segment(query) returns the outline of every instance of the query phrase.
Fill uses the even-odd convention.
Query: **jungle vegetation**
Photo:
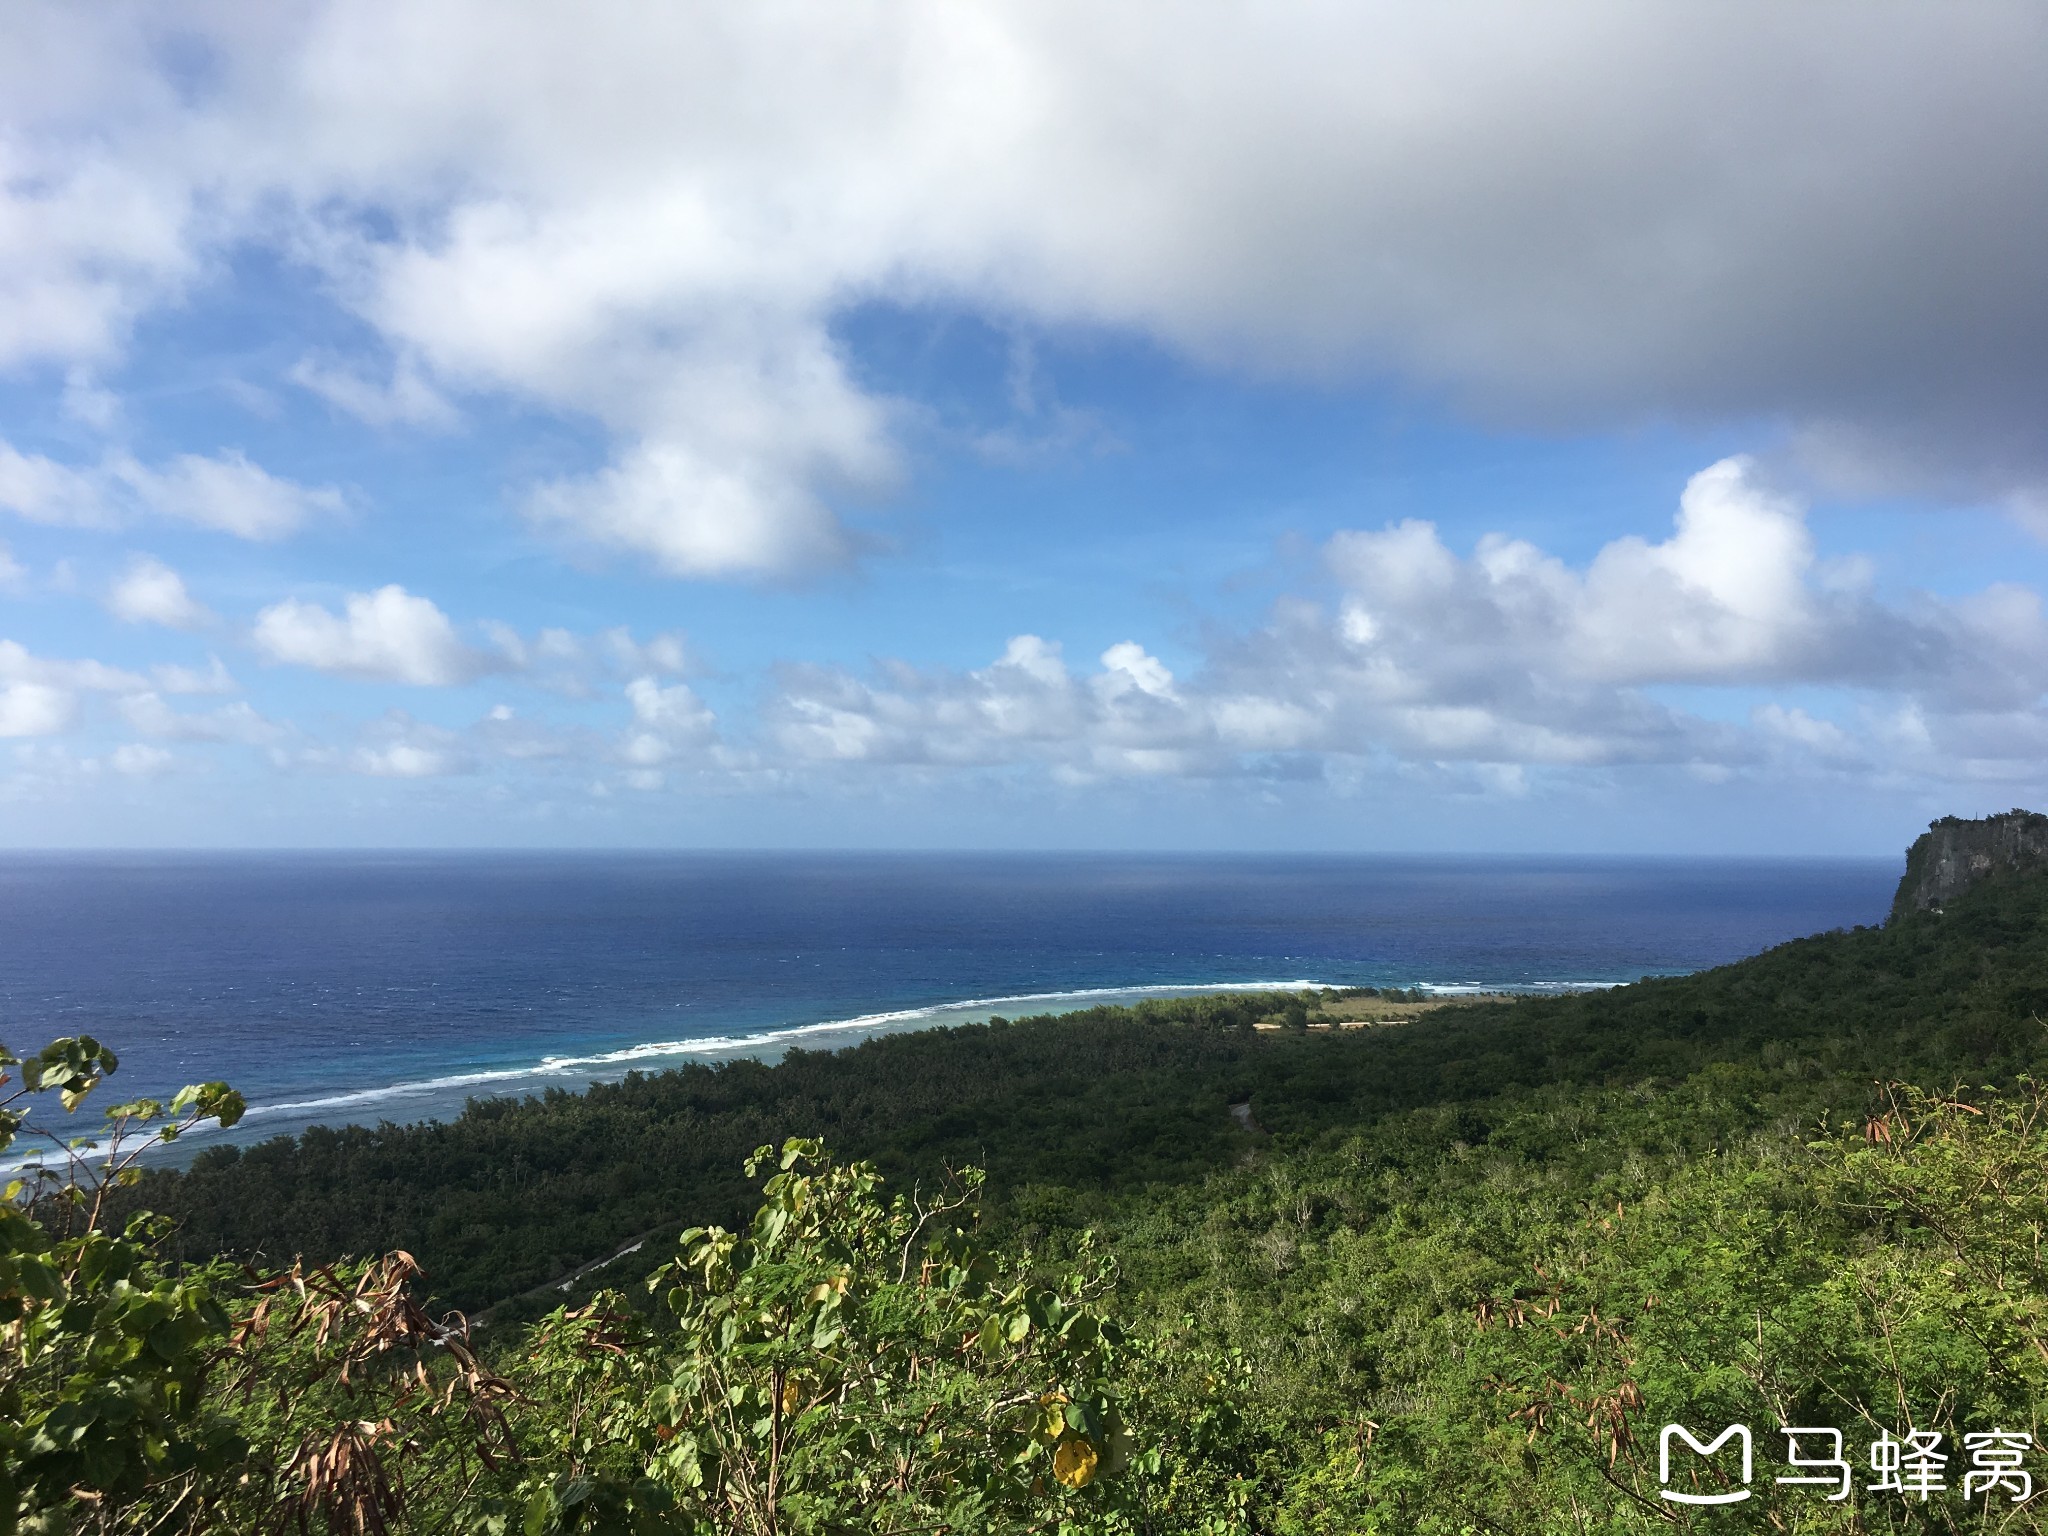
[[[1723,969],[1596,994],[1444,1010],[1385,1028],[1256,1030],[1281,999],[1212,998],[886,1038],[843,1053],[666,1073],[524,1103],[477,1103],[450,1125],[321,1131],[151,1175],[100,1154],[12,1192],[0,1220],[0,1530],[681,1531],[1463,1532],[2037,1530],[2048,1383],[2048,879],[1993,881],[1935,912],[1797,941]],[[18,1065],[19,1089],[85,1100],[114,1066],[97,1041],[67,1041]],[[240,1112],[230,1089],[210,1083],[167,1105],[117,1105],[112,1123],[142,1134]],[[1662,1466],[1664,1424],[1752,1430],[1755,1467],[1745,1479],[1735,1443]],[[1873,1443],[1916,1452],[1920,1492],[1878,1490]]]

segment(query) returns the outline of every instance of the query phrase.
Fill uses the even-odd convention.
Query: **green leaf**
[[[199,1118],[216,1118],[223,1128],[232,1127],[244,1115],[246,1107],[243,1097],[222,1080],[184,1086],[172,1099],[170,1109],[173,1114],[181,1113],[188,1108],[196,1108]]]
[[[17,1282],[22,1290],[39,1301],[47,1303],[58,1300],[63,1294],[62,1276],[58,1269],[38,1256],[22,1255],[17,1257]]]

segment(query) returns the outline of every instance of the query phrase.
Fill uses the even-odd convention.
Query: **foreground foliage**
[[[648,1317],[615,1292],[554,1313],[488,1360],[461,1314],[433,1315],[419,1303],[412,1256],[263,1275],[218,1264],[180,1271],[158,1257],[162,1220],[136,1215],[119,1235],[101,1229],[103,1195],[133,1171],[119,1132],[189,1109],[155,1139],[240,1112],[222,1085],[204,1085],[172,1102],[117,1107],[113,1150],[96,1171],[67,1147],[64,1176],[37,1192],[19,1181],[0,1210],[0,1315],[8,1345],[0,1379],[0,1530],[252,1530],[743,1533],[1127,1528],[1117,1480],[1131,1462],[1120,1391],[1137,1356],[1095,1304],[1111,1273],[1098,1261],[1045,1285],[1001,1265],[968,1242],[981,1175],[971,1169],[938,1197],[884,1200],[873,1168],[833,1163],[817,1141],[788,1141],[748,1230],[691,1229],[650,1284],[662,1311]],[[73,1109],[116,1063],[95,1041],[61,1040],[30,1060],[16,1098],[55,1087]],[[749,1163],[750,1176],[775,1155],[764,1146]]]
[[[1760,1075],[1719,1067],[1672,1096],[1636,1091],[1541,1095],[1502,1112],[1484,1146],[1457,1140],[1455,1116],[1405,1116],[1320,1156],[1263,1160],[1170,1200],[1131,1206],[1104,1237],[1130,1270],[1108,1263],[1092,1234],[1002,1258],[974,1245],[975,1173],[930,1196],[888,1198],[872,1167],[834,1163],[814,1141],[758,1152],[764,1198],[745,1231],[689,1230],[642,1299],[608,1291],[485,1346],[460,1315],[427,1312],[410,1256],[280,1273],[166,1270],[144,1232],[13,1243],[6,1417],[15,1529],[419,1532],[1262,1531],[1294,1533],[1732,1529],[1730,1513],[1660,1504],[1658,1427],[1751,1424],[1765,1459],[1780,1425],[1837,1425],[1853,1440],[1996,1429],[2035,1440],[2048,1390],[2048,1090],[2031,1081],[1965,1094],[1888,1086],[1868,1120],[1729,1136],[1767,1085]],[[2038,1529],[2038,1515],[2003,1489],[1961,1499],[1959,1454],[1938,1497],[1922,1504],[1864,1490],[1839,1503],[1762,1477],[1737,1522],[1805,1532]],[[120,1251],[124,1258],[57,1271],[55,1287],[19,1257]],[[1726,1458],[1697,1468],[1703,1487],[1733,1486]],[[17,1206],[11,1233],[39,1228]]]
[[[140,1500],[162,1504],[173,1514],[195,1507],[196,1490],[230,1471],[246,1448],[223,1405],[209,1390],[216,1345],[231,1326],[218,1291],[223,1265],[172,1274],[156,1260],[168,1223],[141,1213],[110,1231],[104,1213],[111,1191],[136,1179],[134,1130],[154,1126],[147,1139],[162,1143],[208,1119],[233,1124],[242,1102],[222,1083],[188,1087],[168,1104],[144,1099],[109,1110],[109,1143],[95,1171],[86,1164],[95,1147],[54,1140],[55,1168],[24,1167],[0,1200],[0,1531],[119,1526]],[[0,1086],[13,1088],[0,1101],[0,1153],[13,1147],[27,1119],[23,1103],[33,1095],[53,1094],[67,1111],[75,1108],[117,1064],[114,1054],[90,1037],[60,1040],[24,1061],[0,1046]],[[47,1222],[28,1214],[40,1195]]]

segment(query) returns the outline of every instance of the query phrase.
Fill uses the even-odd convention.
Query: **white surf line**
[[[811,1037],[878,1032],[890,1025],[980,1009],[1111,997],[1194,996],[1214,993],[1343,989],[1343,984],[1304,979],[1228,983],[1162,983],[1049,991],[960,1000],[736,1035],[653,1042],[590,1055],[543,1057],[538,1064],[451,1074],[312,1098],[250,1106],[242,1122],[445,1094],[459,1089],[575,1076],[592,1068],[614,1068],[642,1061],[715,1056],[769,1047]],[[1414,982],[1402,989],[1449,996],[1488,992],[1534,993],[1593,991],[1628,985],[1624,982],[1562,981],[1488,985]],[[0,1170],[14,1171],[41,1159],[13,1150],[0,1156]],[[220,1134],[217,1127],[207,1124],[187,1133],[188,1141]]]
[[[1539,995],[1552,993],[1567,994],[1608,990],[1631,985],[1625,981],[1541,981],[1491,984],[1467,983],[1416,983],[1403,990],[1423,991],[1438,996],[1495,995]]]
[[[250,1107],[243,1119],[248,1120],[442,1093],[471,1086],[573,1075],[592,1068],[613,1068],[637,1062],[738,1053],[818,1036],[864,1033],[920,1019],[936,1019],[945,1014],[1031,1003],[1069,1001],[1117,996],[1198,995],[1209,993],[1309,990],[1331,984],[1299,978],[1288,981],[1159,984],[1063,990],[968,999],[728,1036],[711,1036],[652,1042],[589,1055],[543,1057],[537,1064],[490,1069],[411,1081],[308,1099]]]
[[[566,1293],[581,1278],[643,1249],[648,1239],[644,1236],[608,1257],[583,1265],[553,1287],[558,1291]]]

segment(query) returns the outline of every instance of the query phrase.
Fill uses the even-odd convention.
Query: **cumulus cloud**
[[[1454,676],[1467,659],[1490,675],[1503,654],[1524,657],[1529,670],[1554,679],[1600,683],[1760,680],[1788,674],[1805,677],[1862,665],[1863,621],[1875,617],[1850,599],[1829,605],[1809,587],[1816,556],[1798,507],[1756,485],[1752,465],[1731,458],[1695,476],[1684,491],[1674,533],[1660,544],[1630,537],[1608,544],[1582,573],[1527,543],[1489,535],[1468,560],[1453,555],[1427,521],[1409,520],[1382,530],[1339,533],[1328,547],[1329,565],[1348,595],[1342,611],[1342,635],[1362,654],[1399,658],[1404,669],[1424,665],[1439,682]],[[1892,659],[1877,657],[1867,662],[1883,670]]]
[[[138,674],[89,659],[61,659],[36,656],[15,640],[0,640],[0,682],[17,682],[44,685],[71,690],[108,691],[129,691],[147,686]]]
[[[718,577],[795,571],[842,562],[850,547],[843,530],[804,476],[803,466],[771,465],[742,452],[712,456],[691,441],[675,438],[636,443],[619,461],[589,476],[552,481],[534,489],[527,507],[534,523],[624,551],[650,555],[662,571],[675,576]]]
[[[181,522],[263,542],[285,537],[316,517],[339,513],[346,503],[334,487],[309,487],[272,475],[234,449],[212,457],[183,453],[154,468],[122,453],[86,469],[71,466],[0,443],[0,508],[35,523],[104,529],[144,517]]]
[[[454,732],[412,718],[401,711],[394,711],[364,730],[364,740],[345,761],[351,771],[373,777],[412,779],[438,777],[473,772],[475,764]]]
[[[431,601],[392,583],[373,592],[349,594],[339,615],[316,603],[290,599],[260,611],[252,631],[253,643],[271,659],[355,678],[428,686],[450,686],[470,681],[494,668],[493,658],[461,641],[448,617]]]
[[[717,740],[716,717],[687,683],[663,685],[650,675],[629,681],[624,692],[632,710],[634,723],[621,744],[620,757],[635,769],[650,770],[702,751]]]
[[[213,615],[189,593],[180,574],[149,555],[136,556],[107,593],[106,606],[117,617],[129,623],[146,623],[187,630],[202,628],[213,622]]]
[[[469,725],[454,729],[419,721],[401,711],[391,711],[362,730],[355,750],[338,758],[338,767],[372,776],[425,778],[506,769],[529,776],[544,775],[564,765],[600,762],[617,755],[600,732],[582,727],[566,727],[498,703]]]
[[[96,661],[47,658],[34,655],[18,642],[0,639],[0,737],[32,737],[56,734],[70,729],[79,719],[81,692],[127,691],[145,686],[138,675]]]
[[[1586,425],[1677,417],[1790,422],[1802,454],[1839,484],[2037,497],[2048,482],[2048,313],[2037,280],[2048,254],[2048,164],[2013,147],[2048,141],[2048,15],[2021,0],[1883,12],[1837,0],[1760,11],[1699,0],[1668,4],[1263,6],[898,3],[837,8],[500,7],[478,0],[375,1],[270,12],[183,10],[179,22],[208,60],[207,90],[173,78],[151,21],[105,6],[41,10],[0,65],[7,159],[0,162],[0,359],[108,359],[133,323],[236,242],[288,246],[375,330],[374,355],[303,363],[299,381],[371,421],[436,423],[446,400],[491,391],[600,424],[614,448],[607,464],[533,488],[528,509],[541,523],[685,576],[749,575],[843,559],[855,546],[835,511],[842,493],[886,484],[896,464],[891,411],[847,357],[841,321],[870,303],[971,310],[1028,326],[1089,326],[1147,339],[1200,364],[1299,377],[1398,376],[1500,418]]]
[[[1507,698],[1664,684],[1754,685],[1798,683],[1907,691],[1976,706],[2032,707],[2048,682],[2048,634],[2035,593],[2003,584],[1951,603],[1922,599],[1896,606],[1880,602],[1857,567],[1818,563],[1798,505],[1760,485],[1754,464],[1730,458],[1695,475],[1684,491],[1672,536],[1657,544],[1629,536],[1606,545],[1584,570],[1575,570],[1525,542],[1488,536],[1464,559],[1445,548],[1432,524],[1412,520],[1381,531],[1340,533],[1330,542],[1328,563],[1346,594],[1337,626],[1350,660],[1383,698],[1423,697],[1489,705]]]
[[[679,677],[701,670],[685,636],[677,631],[658,632],[641,642],[627,627],[615,626],[590,636],[559,627],[546,627],[530,635],[493,619],[479,626],[505,669],[522,675],[533,686],[574,698],[593,698],[613,687],[619,679],[647,675]]]
[[[657,632],[644,642],[638,641],[626,627],[614,627],[603,632],[600,638],[603,647],[619,670],[631,674],[651,674],[682,677],[700,669],[685,635],[678,631]]]
[[[2048,626],[2035,593],[1999,585],[1958,600],[1882,601],[1858,571],[1818,562],[1798,505],[1761,484],[1753,464],[1729,459],[1700,473],[1687,485],[1669,538],[1615,540],[1578,568],[1524,542],[1489,536],[1461,555],[1421,520],[1336,535],[1325,552],[1336,601],[1287,598],[1257,630],[1215,634],[1199,671],[1183,679],[1134,640],[1112,645],[1085,677],[1070,672],[1056,644],[1020,635],[991,666],[962,673],[889,664],[867,679],[837,668],[788,667],[767,715],[769,738],[788,756],[810,762],[972,767],[1036,764],[1065,779],[1159,775],[1326,776],[1338,759],[1463,766],[1526,789],[1528,772],[1665,763],[1724,773],[1795,755],[1808,764],[1879,763],[1941,778],[1948,753],[2010,778],[2033,771],[2047,718]],[[1775,690],[1827,690],[1842,707],[1839,721],[1775,700],[1754,708],[1748,729],[1680,706],[1684,689]]]
[[[198,705],[177,696],[234,691],[222,665],[133,671],[90,660],[49,658],[0,640],[0,735],[48,737],[88,722],[87,695],[102,694],[142,748],[204,743],[260,749],[282,767],[418,780],[468,772],[536,776],[609,767],[617,782],[654,790],[679,773],[706,787],[994,775],[1073,786],[1109,781],[1234,780],[1352,792],[1377,773],[1464,793],[1531,795],[1558,778],[1592,784],[1622,771],[1677,772],[1715,783],[1737,775],[1851,776],[1861,783],[2033,784],[2048,747],[2048,617],[2036,592],[2002,583],[1959,596],[1882,590],[1866,563],[1820,558],[1801,507],[1743,459],[1709,465],[1686,484],[1663,537],[1623,537],[1576,561],[1498,534],[1454,544],[1426,520],[1344,531],[1327,542],[1318,579],[1249,626],[1212,625],[1179,650],[1133,636],[1076,659],[1046,635],[1016,634],[987,665],[959,670],[886,659],[863,671],[793,662],[780,668],[756,719],[722,720],[698,689],[699,666],[681,635],[491,629],[473,646],[434,603],[396,586],[350,595],[337,607],[294,599],[263,610],[250,637],[265,657],[377,681],[441,687],[493,675],[575,698],[601,721],[569,729],[503,702],[459,729],[393,711],[331,744],[314,741],[241,701]]]
[[[777,748],[798,760],[970,767],[1036,760],[1074,771],[1093,770],[1147,774],[1191,769],[1205,734],[1163,665],[1134,642],[1119,643],[1102,656],[1101,670],[1084,680],[1070,673],[1059,646],[1031,634],[1011,639],[1002,656],[988,667],[958,674],[891,664],[880,681],[862,680],[838,668],[786,667],[766,724]]]

